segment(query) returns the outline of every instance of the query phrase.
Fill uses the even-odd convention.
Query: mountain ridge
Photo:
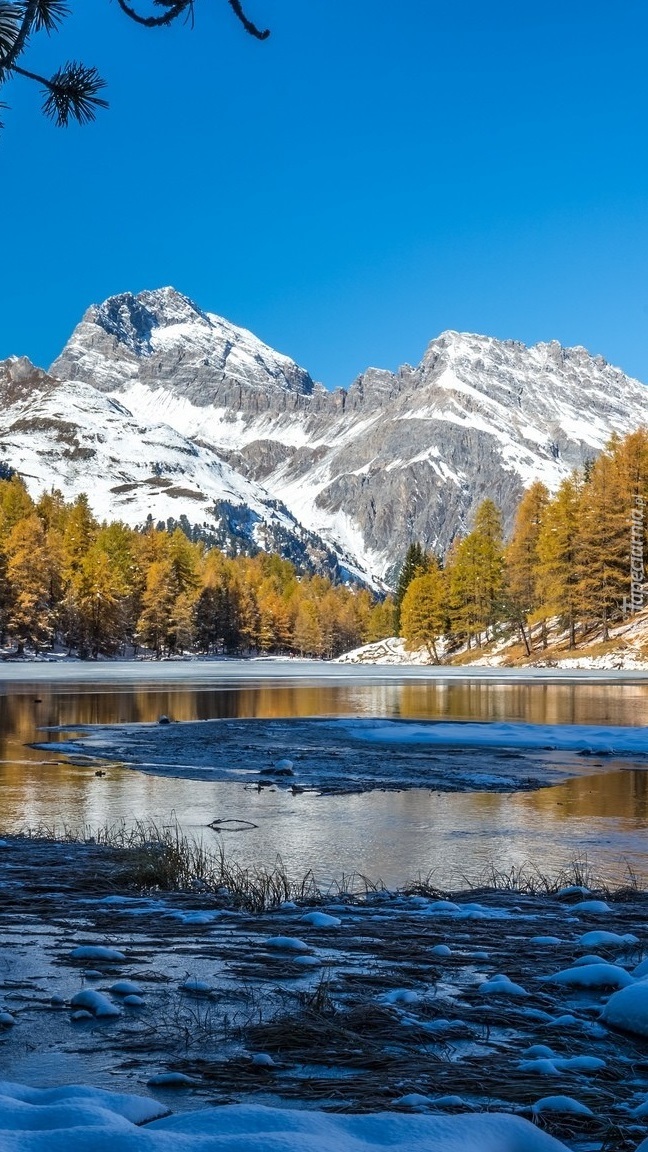
[[[122,294],[89,308],[51,369],[71,394],[85,384],[117,403],[142,426],[167,425],[196,450],[212,453],[244,482],[262,487],[265,500],[279,502],[295,521],[319,537],[348,570],[372,582],[392,581],[410,541],[417,540],[441,552],[468,526],[479,502],[488,494],[500,504],[508,527],[523,488],[540,478],[554,491],[563,477],[601,450],[613,432],[623,435],[646,422],[647,393],[645,386],[580,346],[565,349],[555,340],[534,345],[448,330],[430,341],[418,366],[405,364],[395,371],[369,367],[345,389],[327,390],[293,360],[269,347],[248,331],[202,309],[173,288]]]

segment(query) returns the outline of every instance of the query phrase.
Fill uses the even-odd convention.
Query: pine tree
[[[300,656],[310,656],[319,657],[323,650],[323,640],[319,614],[315,603],[311,599],[300,602],[294,625],[293,643],[297,652]]]
[[[536,590],[539,603],[544,616],[558,616],[569,630],[569,646],[574,648],[578,606],[578,541],[582,482],[576,473],[562,482],[555,496],[546,507],[537,543],[538,565]]]
[[[107,553],[99,546],[93,545],[83,559],[80,569],[72,578],[70,591],[73,598],[78,630],[77,647],[80,656],[89,655],[95,659],[100,653],[112,654],[118,649],[121,639],[121,627],[120,606],[125,589],[118,572]]]
[[[404,596],[401,608],[401,623],[402,633],[410,648],[425,646],[435,663],[439,663],[437,643],[448,629],[448,592],[445,574],[438,564],[431,565],[427,574],[416,577],[411,581]]]
[[[486,499],[478,506],[473,530],[464,538],[454,543],[448,556],[449,600],[451,628],[465,636],[469,648],[474,638],[480,647],[484,631],[491,638],[504,613],[504,559],[501,514],[492,500]]]
[[[619,447],[618,441],[613,441],[594,463],[589,480],[583,488],[577,538],[577,597],[579,614],[584,621],[592,621],[601,626],[604,641],[609,638],[609,627],[612,620],[620,615],[624,595],[628,594],[630,563],[630,520],[632,496],[624,484],[624,479],[615,455]]]
[[[195,625],[196,595],[190,592],[182,592],[176,597],[169,624],[171,644],[172,650],[179,653],[190,651],[193,646],[195,637]]]
[[[49,599],[50,583],[50,563],[43,526],[38,516],[33,514],[17,522],[9,534],[5,546],[7,561],[6,573],[9,589],[8,631],[15,638],[19,653],[29,644],[37,650],[50,643],[54,635],[52,606]]]
[[[173,650],[174,642],[174,612],[178,591],[178,585],[171,560],[154,561],[149,567],[146,578],[146,587],[142,597],[142,608],[137,631],[140,642],[153,650],[158,657]]]
[[[16,475],[9,480],[0,480],[0,538],[5,538],[17,524],[29,517],[34,512],[34,504],[29,495],[23,480]]]
[[[64,524],[62,539],[63,545],[63,573],[64,579],[67,583],[81,568],[85,556],[96,536],[98,527],[97,522],[90,508],[87,496],[83,492],[75,500],[72,505],[68,506]]]
[[[635,593],[635,604],[637,599],[645,601],[645,596],[636,597],[636,585],[633,589],[634,576],[640,575],[643,566],[644,582],[648,567],[648,430],[640,429],[625,437],[614,449],[613,456],[615,467],[618,473],[618,481],[628,521],[624,534],[628,543],[626,573],[625,578],[622,582],[622,592],[633,611],[633,590]],[[637,562],[637,553],[643,558],[643,564]]]
[[[58,126],[66,127],[71,121],[83,125],[94,121],[98,110],[108,108],[108,103],[100,94],[106,86],[96,67],[86,65],[75,60],[63,64],[51,75],[36,74],[33,63],[28,68],[23,65],[23,57],[40,33],[56,33],[75,6],[63,0],[4,0],[0,6],[0,87],[17,76],[37,84],[43,97],[42,112]],[[132,21],[146,28],[168,27],[177,21],[192,20],[197,0],[159,0],[152,8],[141,0],[116,0],[121,12]],[[234,15],[248,34],[261,42],[269,37],[270,31],[257,26],[246,14],[243,0],[226,0]]]
[[[408,587],[412,580],[426,571],[428,566],[428,556],[420,543],[414,542],[408,547],[403,564],[400,570],[394,596],[394,627],[397,635],[400,635],[401,624],[400,619],[401,605]]]
[[[363,639],[366,644],[393,637],[396,632],[394,602],[393,597],[388,596],[383,600],[379,600],[370,610]]]
[[[506,602],[505,613],[518,628],[527,653],[531,654],[529,619],[539,606],[537,592],[537,575],[539,563],[538,550],[538,541],[549,497],[548,489],[541,481],[535,481],[524,493],[517,510],[511,539],[505,553],[506,580]]]

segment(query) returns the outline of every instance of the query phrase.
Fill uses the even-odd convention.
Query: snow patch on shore
[[[439,1116],[390,1113],[334,1116],[318,1111],[268,1108],[256,1105],[230,1105],[165,1116],[166,1109],[149,1097],[119,1095],[87,1087],[71,1087],[40,1090],[0,1081],[0,1147],[6,1152],[89,1152],[175,1152],[270,1152],[375,1152],[388,1148],[393,1152],[568,1152],[565,1145],[520,1117],[504,1114]]]

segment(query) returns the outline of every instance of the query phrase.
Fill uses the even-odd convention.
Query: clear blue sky
[[[50,42],[39,37],[24,64],[39,70],[75,57],[98,66],[108,80],[111,106],[91,127],[57,130],[39,116],[37,89],[17,79],[3,95],[12,104],[0,142],[1,265],[0,356],[22,353],[47,367],[88,305],[116,292],[170,284],[294,357],[328,386],[346,385],[369,364],[390,367],[419,360],[429,339],[447,327],[533,342],[552,338],[585,346],[648,382],[648,6],[644,0],[285,0],[246,0],[250,17],[273,28],[271,40],[258,44],[241,30],[224,0],[196,0],[196,28],[148,31],[133,26],[109,0],[69,0],[76,13]]]

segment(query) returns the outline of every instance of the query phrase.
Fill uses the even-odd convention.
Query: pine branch
[[[46,93],[42,111],[58,125],[65,126],[73,119],[82,124],[95,119],[97,109],[107,107],[107,102],[97,94],[106,85],[96,69],[74,61],[67,63],[49,79],[19,66],[17,61],[26,49],[31,33],[44,31],[50,34],[58,29],[71,10],[69,0],[0,0],[0,87],[12,73],[19,74],[40,84]],[[117,0],[119,6],[130,19],[146,27],[168,26],[184,15],[193,22],[195,0],[153,0],[153,5],[165,10],[158,15],[143,16],[129,0]],[[259,29],[247,16],[243,7],[243,0],[226,0],[247,33],[261,41],[270,36],[270,29]]]
[[[97,107],[108,108],[108,103],[96,94],[105,86],[105,82],[94,67],[89,67],[77,62],[68,62],[49,79],[14,64],[13,71],[39,83],[45,91],[46,95],[42,112],[59,126],[67,126],[72,118],[82,125],[95,119]]]
[[[33,23],[33,29],[37,32],[43,30],[50,34],[58,29],[66,17],[70,15],[70,9],[65,0],[37,0],[36,11]]]
[[[23,14],[22,19],[18,16],[16,37],[5,53],[0,54],[0,77],[12,69],[16,61],[25,48],[29,34],[32,30],[39,6],[39,0],[26,0],[25,5],[13,5],[3,4],[3,8],[7,10],[11,7],[18,8],[18,14],[22,7]]]
[[[228,0],[230,6],[241,23],[247,32],[254,37],[260,40],[266,40],[270,35],[270,29],[260,30],[248,19],[243,10],[241,0]]]
[[[167,9],[165,13],[159,16],[143,16],[139,13],[125,0],[118,0],[119,6],[128,17],[137,23],[147,27],[155,27],[168,26],[187,11],[193,19],[193,6],[194,0],[176,0],[168,5],[164,5]]]
[[[153,15],[145,16],[140,13],[126,0],[118,0],[118,4],[124,13],[137,23],[147,27],[155,27],[168,26],[185,13],[193,20],[193,10],[195,0],[153,0],[157,5],[167,10],[158,16]],[[261,30],[248,18],[243,9],[242,0],[227,0],[237,18],[250,35],[260,40],[266,40],[270,34],[269,29]]]
[[[19,34],[21,23],[19,11],[14,3],[7,3],[3,0],[0,4],[0,69],[4,67],[4,59],[13,48],[15,42]]]

